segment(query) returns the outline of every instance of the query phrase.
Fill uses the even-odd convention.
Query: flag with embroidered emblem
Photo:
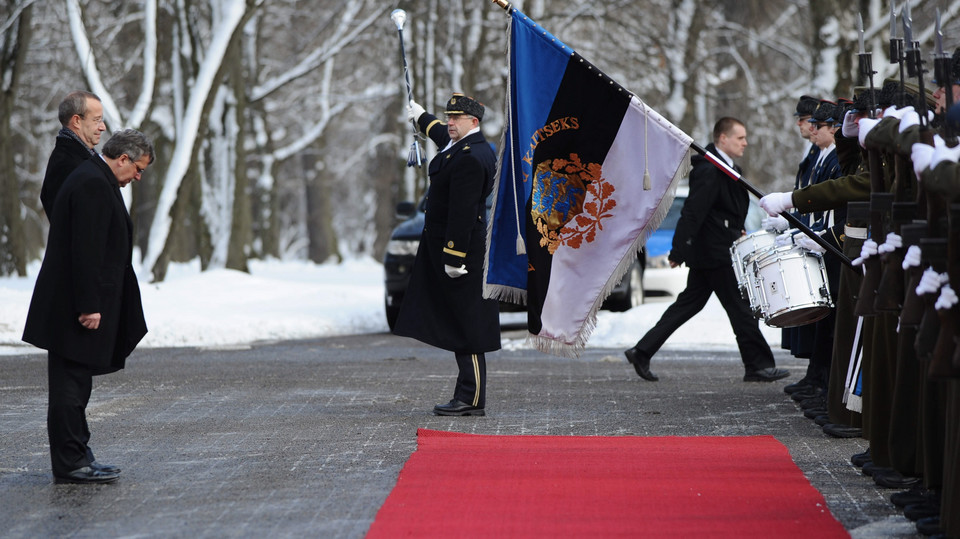
[[[677,181],[687,173],[692,139],[517,9],[511,9],[507,119],[488,234],[484,296],[527,305],[530,337],[539,350],[572,358],[580,353],[595,325],[598,308],[634,262],[638,250],[661,222],[672,201]]]

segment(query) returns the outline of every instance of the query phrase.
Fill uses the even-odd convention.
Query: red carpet
[[[474,435],[419,429],[417,450],[411,455],[369,531],[367,538],[425,537],[490,538],[515,537],[813,537],[822,538],[850,536],[828,511],[824,500],[794,464],[786,448],[772,437],[606,437]]]

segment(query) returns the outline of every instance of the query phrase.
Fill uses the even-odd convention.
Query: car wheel
[[[628,275],[623,278],[627,280],[627,285],[624,292],[621,296],[608,298],[606,305],[609,310],[615,312],[622,312],[644,303],[643,274],[643,267],[639,264],[635,263],[630,269]]]
[[[400,308],[400,302],[398,302],[394,305],[390,305],[385,300],[385,314],[389,329],[392,331],[394,330],[398,317]]]

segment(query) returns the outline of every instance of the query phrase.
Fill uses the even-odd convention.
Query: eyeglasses
[[[104,120],[102,116],[98,116],[98,117],[91,118],[91,119],[94,123],[99,125],[100,124],[104,123]],[[86,117],[85,116],[81,116],[81,118],[86,119]]]
[[[145,168],[141,168],[137,163],[137,162],[130,158],[130,156],[125,154],[130,163],[133,164],[137,172],[136,175],[140,177],[145,170]]]

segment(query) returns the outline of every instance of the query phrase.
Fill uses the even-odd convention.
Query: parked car
[[[402,301],[408,285],[424,223],[424,200],[417,204],[403,201],[397,205],[396,214],[401,221],[393,230],[384,255],[384,273],[385,293],[384,304],[386,319],[391,330],[394,328]],[[624,311],[642,303],[644,298],[643,279],[643,258],[640,256],[604,302],[601,308],[612,311]],[[523,310],[522,306],[501,302],[501,311],[510,311]]]

